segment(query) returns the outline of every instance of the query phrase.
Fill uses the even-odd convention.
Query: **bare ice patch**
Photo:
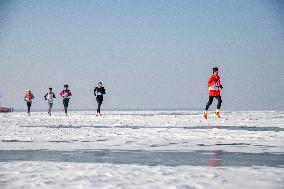
[[[165,166],[180,166],[184,165],[197,166],[241,166],[245,167],[256,166],[279,167],[284,167],[284,153],[242,153],[218,151],[191,151],[187,152],[171,151],[154,151],[132,150],[81,150],[65,151],[43,150],[0,150],[0,162],[19,161],[45,161],[66,162],[89,163],[102,163],[125,164],[134,164],[154,166],[164,165]]]

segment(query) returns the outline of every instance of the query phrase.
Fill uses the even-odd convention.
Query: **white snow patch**
[[[19,189],[25,188],[34,189],[39,188],[43,189],[48,188],[63,188],[74,189],[83,188],[87,189],[96,188],[114,188],[118,189],[127,188],[143,188],[147,189],[151,188],[164,189],[192,189],[223,188],[238,189],[243,188],[274,189],[283,188],[284,176],[284,172],[282,168],[265,168],[261,167],[243,168],[235,168],[226,167],[216,168],[184,166],[173,167],[163,166],[122,165],[107,164],[69,163],[35,162],[11,162],[7,163],[0,163],[1,174],[0,181],[0,186],[6,189]]]

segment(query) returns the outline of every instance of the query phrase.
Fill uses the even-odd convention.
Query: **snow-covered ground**
[[[77,189],[81,188],[143,188],[147,189],[154,188],[176,188],[180,189],[203,188],[229,188],[250,188],[248,189],[256,188],[260,189],[265,188],[274,188],[276,189],[283,188],[283,169],[260,167],[251,168],[245,167],[224,167],[220,168],[184,166],[173,167],[165,166],[154,166],[130,165],[99,164],[79,163],[63,163],[41,162],[12,162],[10,163],[1,163],[1,175],[0,180],[1,184],[1,188],[59,188]]]
[[[147,111],[128,112],[114,111],[104,113],[103,117],[97,118],[93,112],[70,112],[68,117],[63,116],[63,112],[55,112],[51,118],[45,113],[40,112],[34,113],[29,117],[24,113],[0,114],[0,173],[0,188],[239,188],[284,188],[284,112],[263,111],[255,112],[224,112],[219,120],[211,113],[208,120],[202,119],[201,112],[185,111],[153,112]],[[115,157],[117,153],[110,155],[104,155],[98,161],[86,156],[88,150],[110,150],[109,154],[124,151],[119,158],[126,156],[126,162],[121,163],[121,159],[116,161]],[[191,159],[188,164],[183,158],[177,158],[181,152],[190,154],[196,152],[212,154],[204,165],[200,162]],[[66,156],[51,155],[57,151],[84,152],[84,157],[80,156],[76,161],[71,160]],[[176,159],[175,166],[168,166],[155,160],[155,152],[162,157],[165,152],[176,154],[159,158],[166,161],[168,156],[172,160]],[[141,157],[145,158],[145,163],[132,159],[139,158],[139,154],[135,156],[128,156],[132,151],[151,154]],[[262,163],[269,160],[261,158],[262,156],[274,158],[273,163]],[[9,159],[13,149],[19,157]],[[50,152],[50,156],[42,157],[41,150],[45,154]],[[25,159],[18,152],[24,152]],[[250,161],[245,163],[235,163],[239,161]],[[232,154],[237,157],[230,161]],[[27,152],[37,155],[27,156]],[[85,162],[83,158],[92,159]],[[203,158],[197,155],[190,157]],[[242,154],[247,158],[239,158]],[[146,160],[146,158],[151,158],[154,160]]]

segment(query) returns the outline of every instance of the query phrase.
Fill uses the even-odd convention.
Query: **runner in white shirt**
[[[48,109],[48,113],[51,117],[51,110],[53,106],[53,99],[57,97],[55,95],[52,91],[52,88],[49,88],[49,91],[44,97],[46,101],[47,99],[48,105],[49,108]]]

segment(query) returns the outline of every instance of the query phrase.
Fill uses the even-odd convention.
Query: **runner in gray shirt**
[[[52,88],[49,88],[49,92],[45,94],[47,95],[44,96],[45,100],[49,101],[48,102],[48,107],[49,105],[48,112],[48,113],[51,117],[51,111],[53,104],[53,99],[57,97],[55,95],[52,91]]]

